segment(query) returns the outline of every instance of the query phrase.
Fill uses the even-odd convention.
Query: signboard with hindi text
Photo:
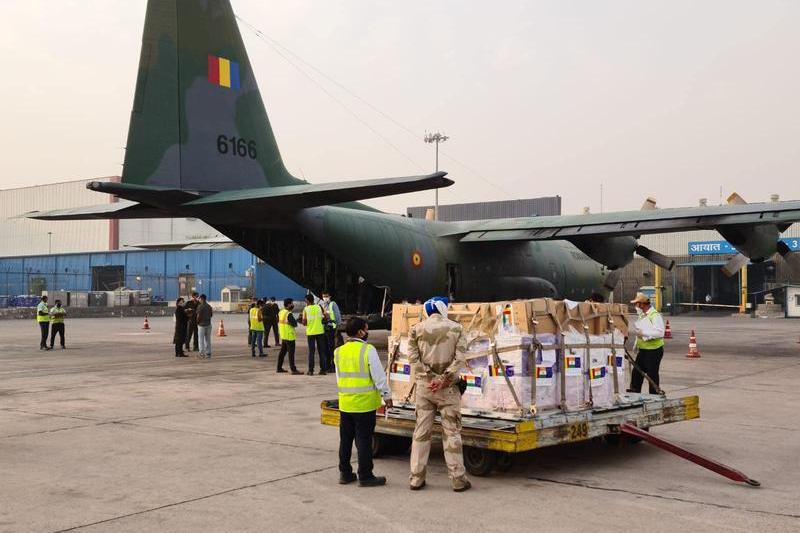
[[[689,241],[688,246],[688,255],[727,255],[736,254],[737,250],[728,242],[724,240],[716,241]],[[786,238],[780,239],[794,252],[800,251],[800,237]]]

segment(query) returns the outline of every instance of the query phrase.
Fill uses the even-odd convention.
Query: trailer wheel
[[[372,443],[373,457],[379,457],[394,454],[403,454],[407,452],[411,444],[411,439],[407,437],[404,437],[374,433],[373,436]]]
[[[390,453],[390,444],[389,437],[385,435],[374,433],[372,439],[372,449],[373,457],[377,458]]]
[[[495,451],[466,446],[463,449],[463,457],[466,470],[471,474],[479,477],[488,476],[495,467],[496,461],[496,456]]]
[[[496,452],[496,462],[495,469],[500,472],[507,472],[511,470],[514,465],[515,459],[515,455],[511,453],[505,452]]]

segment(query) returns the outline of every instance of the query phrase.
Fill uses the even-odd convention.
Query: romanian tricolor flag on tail
[[[600,367],[592,368],[590,370],[590,379],[592,380],[604,378],[606,374],[606,369],[605,365]]]
[[[209,54],[208,57],[208,81],[219,86],[234,89],[239,89],[240,83],[239,64],[228,59]]]

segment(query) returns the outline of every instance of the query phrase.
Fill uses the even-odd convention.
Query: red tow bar
[[[743,473],[737,470],[711,459],[701,456],[663,439],[655,436],[650,433],[630,424],[624,423],[618,427],[622,433],[640,438],[648,442],[653,445],[730,479],[734,481],[746,483],[757,488],[761,483],[750,478]]]

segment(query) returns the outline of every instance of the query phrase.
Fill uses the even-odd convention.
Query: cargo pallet
[[[654,426],[699,418],[699,397],[692,396],[670,399],[660,395],[626,394],[624,403],[610,408],[599,408],[570,411],[553,410],[541,412],[531,417],[512,420],[468,415],[462,415],[462,435],[465,469],[475,476],[487,476],[493,471],[507,471],[512,467],[515,454],[531,451],[541,448],[601,438],[615,442],[644,440],[731,479],[758,486],[758,482],[731,468],[691,452],[650,434],[647,430]],[[375,456],[393,452],[402,453],[409,449],[415,425],[415,414],[412,408],[402,406],[378,411],[373,446]],[[339,426],[338,400],[328,400],[321,403],[321,424]],[[441,426],[438,415],[434,428],[434,441],[441,441]]]

